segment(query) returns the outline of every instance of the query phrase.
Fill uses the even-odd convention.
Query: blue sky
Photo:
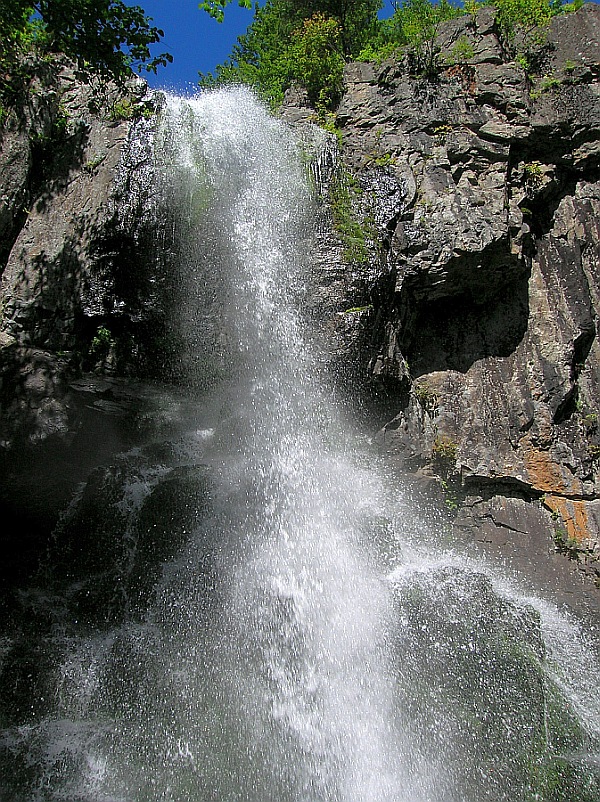
[[[132,4],[140,5],[153,20],[155,25],[163,30],[165,35],[159,52],[166,50],[174,56],[173,64],[159,69],[157,75],[142,73],[152,87],[170,89],[181,93],[192,92],[197,82],[198,71],[210,72],[230,54],[238,36],[245,32],[252,19],[252,12],[238,7],[235,0],[226,9],[224,23],[218,23],[205,12],[198,9],[198,0],[132,0]],[[385,0],[385,12],[391,15],[391,0]]]

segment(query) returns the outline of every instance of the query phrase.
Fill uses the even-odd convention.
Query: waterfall
[[[61,518],[40,584],[22,597],[30,619],[19,642],[14,633],[0,641],[3,672],[18,671],[23,683],[0,703],[0,799],[93,802],[517,802],[599,801],[600,670],[591,633],[548,601],[532,596],[453,544],[439,520],[421,520],[402,485],[368,441],[347,423],[302,313],[315,210],[304,161],[292,133],[242,88],[185,99],[168,97],[155,138],[156,215],[168,209],[178,236],[180,370],[192,399],[174,437],[126,452],[88,479]]]

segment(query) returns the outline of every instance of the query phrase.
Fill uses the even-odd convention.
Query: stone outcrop
[[[140,184],[143,164],[151,157],[140,145],[144,137],[136,136],[137,150],[129,147],[132,129],[150,125],[153,102],[146,98],[146,84],[133,81],[125,89],[82,82],[68,64],[38,65],[20,105],[10,112],[1,132],[0,171],[0,393],[1,399],[0,440],[4,449],[19,441],[38,442],[54,435],[68,436],[73,426],[73,406],[68,380],[86,369],[132,375],[149,370],[151,338],[144,339],[144,330],[155,330],[166,314],[159,304],[146,253],[157,230],[151,215],[140,213],[141,206],[153,207]]]
[[[368,240],[370,259],[348,264],[328,324],[337,331],[337,354],[360,347],[361,369],[393,414],[378,436],[383,448],[412,472],[441,478],[449,505],[457,508],[455,525],[473,532],[480,539],[517,541],[535,530],[543,547],[565,550],[596,578],[600,551],[600,428],[600,352],[598,343],[600,216],[600,7],[589,4],[579,12],[554,18],[543,53],[541,75],[530,76],[505,54],[491,7],[449,23],[439,36],[440,70],[435,79],[411,76],[401,60],[347,66],[346,90],[336,116],[342,139],[342,160],[361,186],[352,203]],[[458,41],[468,42],[471,58],[455,61],[452,50]],[[325,256],[331,274],[336,255],[333,246]]]

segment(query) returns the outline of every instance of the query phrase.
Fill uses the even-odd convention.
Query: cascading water
[[[3,679],[16,670],[23,683],[13,682],[0,707],[0,800],[138,801],[167,800],[270,802],[569,802],[598,802],[599,670],[585,633],[550,604],[515,591],[481,565],[435,546],[369,448],[346,427],[307,335],[301,312],[313,204],[293,137],[245,91],[238,89],[167,101],[157,139],[157,177],[180,232],[182,372],[197,394],[205,378],[213,388],[199,397],[197,411],[182,422],[179,438],[129,452],[93,475],[62,517],[40,586],[23,596],[29,617],[20,639],[13,632],[2,639]]]

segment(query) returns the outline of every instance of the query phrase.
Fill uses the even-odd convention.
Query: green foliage
[[[530,162],[524,163],[523,168],[524,173],[527,180],[535,181],[539,181],[543,175],[541,162],[537,161]]]
[[[233,83],[250,84],[275,107],[282,102],[286,89],[296,83],[306,88],[312,102],[322,110],[333,108],[340,96],[342,67],[345,60],[354,59],[381,63],[402,48],[406,54],[409,68],[412,72],[434,77],[443,65],[436,40],[442,23],[466,13],[475,13],[481,5],[489,4],[498,6],[498,21],[507,52],[518,60],[529,74],[537,68],[545,42],[545,27],[553,15],[569,9],[573,4],[565,4],[560,0],[469,0],[462,5],[456,0],[408,0],[396,4],[394,14],[389,18],[379,21],[376,16],[382,0],[268,0],[261,6],[255,3],[253,19],[246,33],[238,39],[228,60],[213,73],[199,76],[202,87]],[[467,65],[474,55],[473,42],[463,35],[446,56],[444,64]],[[205,0],[199,6],[217,19],[222,19],[226,6],[234,0]],[[239,6],[250,7],[250,0],[238,0]]]
[[[215,73],[200,75],[200,85],[206,87],[231,83],[242,83],[251,85],[274,106],[281,104],[285,90],[295,83],[306,88],[312,101],[322,109],[332,108],[339,98],[344,61],[358,54],[377,30],[377,12],[381,0],[360,0],[350,3],[345,0],[266,0],[265,5],[255,6],[253,19],[245,34],[239,37],[230,57],[224,64],[217,66]],[[199,6],[218,18],[230,0],[216,0]]]
[[[546,75],[541,78],[540,84],[540,91],[545,92],[557,87],[561,85],[561,80],[554,75]]]
[[[142,117],[147,118],[151,117],[154,112],[154,106],[150,103],[138,101],[130,97],[124,97],[114,102],[109,113],[109,119],[114,122],[138,119]]]
[[[534,161],[523,164],[523,172],[526,188],[529,194],[531,194],[541,186],[543,179],[543,171],[541,163],[537,161]]]
[[[274,0],[265,4],[277,10],[277,15],[288,22],[290,29],[296,29],[302,21],[318,15],[333,19],[339,24],[340,38],[344,55],[348,57],[357,54],[360,50],[372,37],[377,27],[377,13],[382,5],[381,0],[312,0]],[[223,21],[225,9],[232,0],[204,0],[198,6],[219,21]],[[237,0],[240,7],[252,8],[251,0]],[[255,21],[260,14],[258,3],[255,7]]]
[[[123,0],[20,0],[0,0],[0,72],[3,76],[0,92],[0,102],[9,107],[25,94],[35,61],[55,53],[62,53],[76,63],[82,77],[100,76],[112,79],[121,84],[129,77],[133,68],[156,72],[158,67],[172,61],[172,56],[166,52],[154,57],[149,48],[160,41],[164,32],[154,26],[141,7],[127,5]]]
[[[394,17],[378,20],[376,26],[366,42],[356,56],[356,60],[366,62],[371,62],[380,63],[390,57],[397,52],[402,43]]]
[[[159,42],[165,32],[151,25],[152,21],[139,6],[129,6],[122,0],[36,0],[35,6],[47,30],[51,48],[64,53],[75,61],[84,73],[100,74],[122,83],[128,77],[132,68],[156,72],[158,67],[172,61],[172,55],[165,53],[153,58],[149,46]]]
[[[350,174],[340,168],[329,186],[329,199],[335,228],[341,240],[343,247],[343,256],[346,261],[361,264],[368,262],[368,255],[366,231],[355,213],[355,203],[360,193],[360,189]]]
[[[206,0],[198,5],[199,9],[206,11],[211,16],[219,22],[223,22],[224,18],[224,12],[226,7],[232,0]],[[251,0],[238,0],[238,5],[244,8],[251,9],[252,5]]]
[[[104,326],[100,326],[91,341],[89,349],[89,354],[92,359],[96,361],[102,361],[106,360],[112,347],[114,346],[114,342],[111,331]]]
[[[295,79],[303,84],[315,109],[330,109],[336,105],[341,97],[344,61],[341,49],[341,30],[338,22],[321,14],[316,14],[303,22],[302,28],[292,32],[292,40],[291,53],[294,65],[293,74]]]
[[[366,44],[376,36],[378,27],[377,13],[383,4],[381,0],[295,0],[291,2],[287,0],[288,7],[296,9],[302,19],[306,19],[318,14],[335,20],[339,26],[342,51],[346,59],[354,58]]]
[[[106,154],[96,154],[83,165],[83,170],[90,175],[94,173],[97,169],[104,161],[106,157]]]
[[[439,50],[435,41],[441,24],[445,21],[460,16],[464,13],[463,9],[446,0],[433,3],[428,0],[406,0],[394,13],[394,22],[397,38],[400,44],[406,45],[411,59],[411,67],[416,72],[431,76],[436,73],[438,69]]]
[[[548,0],[495,0],[494,4],[497,9],[497,19],[503,38],[507,44],[513,45],[519,32],[525,35],[529,34],[533,29],[547,25],[554,13],[551,4]]]
[[[356,58],[357,61],[366,62],[370,62],[380,64],[384,61],[392,56],[396,52],[398,48],[396,44],[392,42],[386,42],[380,45],[369,43],[359,52]]]
[[[389,153],[385,153],[375,157],[372,162],[375,166],[380,168],[393,167],[396,165],[396,158]]]
[[[441,479],[440,484],[444,494],[444,503],[449,511],[453,513],[457,511],[459,507],[459,499],[456,490],[455,483],[451,483],[446,479]]]
[[[467,36],[462,35],[454,45],[447,60],[451,64],[464,64],[474,57],[475,54],[474,47],[471,41]]]
[[[61,142],[68,130],[70,119],[68,114],[63,108],[59,106],[57,113],[51,125],[46,131],[30,135],[30,141],[41,163],[45,162],[50,159],[57,142]]]
[[[415,383],[413,387],[415,396],[416,399],[424,410],[431,412],[437,407],[437,395],[434,389],[426,382],[421,382],[419,383]]]
[[[264,6],[256,6],[253,20],[245,34],[239,37],[230,57],[224,64],[217,66],[215,73],[200,74],[200,85],[206,87],[235,83],[251,85],[273,106],[280,105],[283,100],[284,93],[293,81],[294,66],[290,50],[292,32],[300,24],[301,20],[286,13],[286,4],[280,0],[267,0]]]
[[[318,116],[318,124],[327,132],[334,135],[336,139],[338,147],[341,150],[343,146],[343,136],[341,131],[337,126],[337,120],[334,112],[324,111]]]
[[[541,62],[547,39],[547,28],[553,16],[581,7],[583,0],[575,0],[575,3],[565,3],[561,0],[495,0],[491,4],[497,8],[497,19],[503,43],[509,55],[516,59],[528,74],[536,72]]]
[[[450,437],[446,435],[437,435],[432,446],[431,455],[434,469],[439,476],[446,480],[456,472],[456,464],[458,449],[457,443]]]
[[[568,558],[576,561],[582,549],[581,544],[573,537],[568,534],[565,527],[561,525],[556,526],[553,534],[553,538],[556,550],[561,553],[566,555]]]

